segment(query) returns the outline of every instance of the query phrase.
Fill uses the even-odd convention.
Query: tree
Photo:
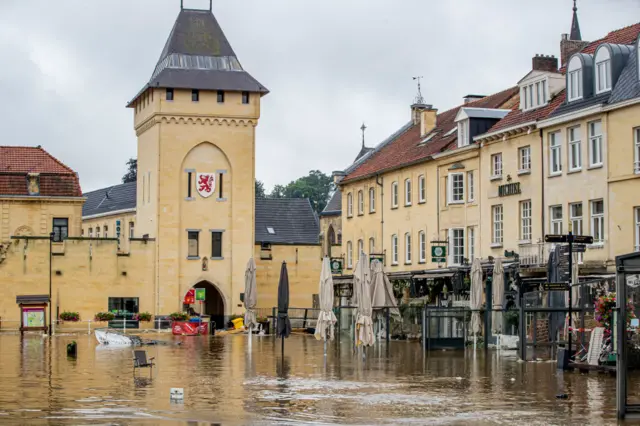
[[[256,179],[255,182],[255,197],[258,198],[266,198],[265,188],[264,187],[264,183],[261,181]]]
[[[270,196],[273,198],[309,198],[313,207],[316,212],[321,212],[325,207],[329,199],[329,195],[334,188],[333,182],[331,176],[325,174],[318,170],[311,170],[308,175],[291,182],[284,187],[276,185]]]
[[[286,187],[282,185],[275,185],[270,194],[269,193],[269,198],[284,198],[286,197],[285,193],[286,189]]]
[[[127,162],[126,164],[128,169],[127,173],[122,177],[122,183],[125,183],[136,182],[137,178],[137,159],[135,158],[130,158]]]

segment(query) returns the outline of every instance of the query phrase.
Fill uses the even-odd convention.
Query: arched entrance
[[[196,313],[210,316],[212,322],[215,322],[217,328],[224,328],[224,316],[225,312],[224,299],[222,295],[219,291],[216,286],[207,281],[202,281],[192,287],[195,289],[205,289],[205,299],[204,303],[197,301],[192,305],[186,305],[187,308],[192,307]]]
[[[331,255],[331,252],[332,246],[336,244],[336,235],[334,229],[332,225],[330,225],[327,232],[327,255],[330,259]]]

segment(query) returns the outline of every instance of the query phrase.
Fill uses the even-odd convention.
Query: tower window
[[[242,94],[242,103],[245,104],[249,104],[250,98],[249,92],[247,91],[243,91]]]
[[[217,93],[217,102],[220,103],[224,103],[225,97],[225,92],[221,90],[218,90]]]
[[[212,258],[222,258],[222,232],[220,231],[213,231],[212,234]]]
[[[223,197],[223,173],[219,173],[219,198],[222,199]]]
[[[198,245],[199,237],[199,232],[197,231],[188,231],[188,257],[191,258],[197,258],[199,255],[199,243]]]
[[[192,102],[199,102],[199,90],[195,89],[193,89],[192,92]]]
[[[169,101],[173,101],[174,99],[174,89],[172,88],[167,88],[166,91],[166,100]]]

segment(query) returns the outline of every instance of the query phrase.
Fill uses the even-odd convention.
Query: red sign
[[[191,288],[186,294],[184,298],[184,304],[194,304],[195,302],[195,289]]]
[[[180,322],[172,322],[172,335],[204,335],[208,334],[208,323],[202,323]]]

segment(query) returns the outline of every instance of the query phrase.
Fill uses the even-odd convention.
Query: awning
[[[414,275],[413,278],[418,279],[426,279],[441,278],[445,278],[452,277],[456,274],[453,272],[444,272],[440,273],[436,273],[430,274],[426,273],[424,274]]]
[[[392,273],[386,274],[390,281],[391,280],[404,280],[411,279],[412,275],[411,272],[400,272],[398,273]]]
[[[353,276],[333,276],[332,278],[334,286],[340,284],[352,284],[353,282]]]
[[[48,304],[49,302],[49,296],[47,295],[20,295],[16,297],[16,303],[19,304],[41,304],[45,303]]]

